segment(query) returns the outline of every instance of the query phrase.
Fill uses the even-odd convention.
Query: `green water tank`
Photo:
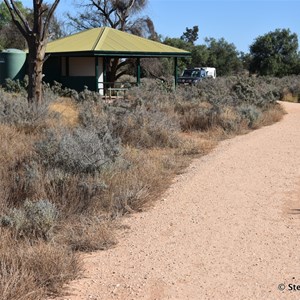
[[[24,51],[16,49],[6,49],[0,53],[0,84],[1,84],[5,83],[5,79],[8,78],[15,80],[20,79],[18,80],[23,80],[25,75],[26,69],[26,54]]]

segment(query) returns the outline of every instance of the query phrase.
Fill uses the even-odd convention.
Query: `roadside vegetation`
[[[179,87],[174,93],[171,84],[144,79],[140,88],[132,88],[126,98],[107,103],[96,94],[89,91],[77,92],[61,88],[58,84],[52,87],[44,86],[46,103],[33,110],[27,103],[26,94],[20,84],[9,81],[5,90],[0,88],[0,235],[0,293],[5,300],[28,299],[40,299],[61,293],[63,284],[79,276],[81,271],[81,264],[77,254],[81,251],[105,250],[116,245],[118,231],[122,228],[120,220],[122,216],[149,208],[163,191],[168,187],[173,177],[184,170],[192,158],[206,154],[214,148],[218,141],[279,121],[284,113],[277,99],[299,101],[300,92],[299,77],[272,78],[226,77],[201,82],[198,86]]]

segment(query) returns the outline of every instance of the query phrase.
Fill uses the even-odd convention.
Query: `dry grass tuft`
[[[15,241],[11,237],[8,233],[0,229],[1,236],[0,245],[0,291],[1,299],[6,300],[32,300],[41,299],[45,294],[45,290],[41,287],[37,286],[34,274],[27,268],[26,263],[23,259],[21,251],[17,246]]]
[[[209,153],[216,145],[217,143],[217,139],[211,135],[210,134],[210,137],[208,132],[204,133],[190,132],[186,132],[188,133],[183,133],[180,135],[182,142],[179,148],[179,149],[176,150],[176,154],[181,155],[187,156],[192,155],[205,155]]]
[[[50,113],[51,112],[59,113],[61,125],[72,128],[78,125],[79,121],[79,113],[77,108],[74,102],[69,98],[65,98],[61,97],[56,101],[50,104],[49,109]],[[52,118],[52,119],[48,120],[50,127],[55,127],[55,123],[57,126],[57,120]]]
[[[135,148],[127,147],[124,151],[123,156],[123,160],[117,168],[111,170],[104,175],[109,184],[105,196],[110,204],[109,210],[114,218],[120,215],[142,210],[148,207],[161,191],[165,189],[168,185],[171,177],[175,174],[185,165],[183,159],[175,155],[176,150],[172,149],[165,149],[157,148],[149,150],[140,150]]]
[[[272,124],[276,122],[278,122],[282,119],[284,114],[286,114],[286,113],[283,108],[280,104],[278,104],[263,112],[263,113],[260,119],[260,125],[263,126],[267,126]]]
[[[58,241],[69,246],[73,251],[82,251],[87,252],[99,250],[105,250],[114,246],[117,242],[114,236],[114,231],[112,223],[104,219],[97,217],[88,217],[82,216],[76,220],[69,220],[65,222],[62,222],[61,226],[62,228],[60,233],[57,237]]]
[[[36,284],[39,287],[44,288],[48,295],[56,295],[60,293],[65,283],[76,278],[80,273],[80,263],[78,259],[78,255],[63,245],[51,243],[46,243],[39,241],[32,246],[27,248],[23,257],[26,263],[26,268],[34,275]]]
[[[61,292],[63,285],[70,280],[74,279],[79,275],[80,265],[77,255],[72,252],[62,245],[51,243],[46,244],[44,241],[38,241],[32,244],[27,240],[17,241],[13,239],[9,232],[0,228],[1,237],[0,246],[0,291],[1,299],[6,300],[14,300],[18,299],[30,300],[43,299],[48,295],[56,295]]]
[[[284,101],[288,102],[292,102],[296,103],[299,102],[298,95],[294,95],[290,92],[285,92],[287,93],[284,93],[281,100]]]
[[[5,166],[11,165],[16,160],[29,155],[32,152],[33,136],[29,136],[24,133],[19,131],[13,126],[5,125],[0,123],[0,142],[1,140],[0,147],[0,164],[2,169]]]

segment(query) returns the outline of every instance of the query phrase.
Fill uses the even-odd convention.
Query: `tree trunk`
[[[107,77],[108,87],[114,87],[117,76],[117,70],[119,62],[119,58],[113,57],[115,58],[110,58],[107,64]]]
[[[29,46],[28,65],[28,74],[30,74],[29,78],[28,89],[28,102],[37,106],[42,104],[43,98],[43,86],[42,82],[43,74],[43,66],[45,54],[45,48],[44,43],[36,43],[33,39],[33,41],[28,42]]]

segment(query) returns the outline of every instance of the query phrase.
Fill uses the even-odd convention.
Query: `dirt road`
[[[185,174],[178,176],[172,186],[152,210],[131,216],[123,222],[131,228],[124,234],[116,248],[106,251],[85,255],[86,278],[75,281],[69,287],[70,295],[62,299],[95,299],[111,300],[143,299],[152,300],[156,299],[235,300],[244,299],[255,300],[300,299],[300,290],[289,291],[300,284],[300,104],[284,104],[288,113],[281,122],[258,130],[246,135],[222,142],[211,154],[194,161]]]

